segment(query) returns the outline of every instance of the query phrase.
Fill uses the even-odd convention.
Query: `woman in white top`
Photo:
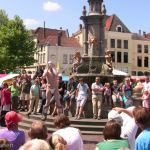
[[[83,150],[83,143],[79,130],[73,127],[70,127],[70,121],[68,117],[63,114],[62,114],[58,116],[54,119],[54,124],[57,129],[58,127],[58,130],[52,134],[54,135],[56,134],[61,136],[67,143],[67,149],[70,150]]]

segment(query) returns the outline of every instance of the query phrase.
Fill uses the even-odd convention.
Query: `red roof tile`
[[[149,33],[145,35],[146,38],[150,40],[150,33]]]
[[[112,23],[113,18],[113,14],[112,16],[109,16],[106,20],[105,24],[105,28],[108,32],[110,28]]]
[[[59,46],[70,47],[76,47],[80,48],[81,47],[79,43],[76,38],[72,37],[63,37],[62,35],[61,40],[61,45]],[[50,36],[52,35],[49,36],[45,39],[41,41],[41,44],[46,44],[51,46],[55,46],[58,45],[58,36]]]

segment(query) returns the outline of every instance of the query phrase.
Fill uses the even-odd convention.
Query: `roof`
[[[110,27],[112,23],[113,18],[113,14],[112,16],[107,16],[107,18],[105,24],[105,28],[108,32],[110,29]]]
[[[76,47],[80,48],[81,47],[79,43],[76,38],[72,37],[63,37],[62,35],[61,40],[61,45],[59,46],[70,47]],[[51,45],[49,46],[54,46],[58,45],[58,37],[56,36],[48,36],[47,38],[42,41],[42,44]]]
[[[133,33],[132,35],[132,39],[137,40],[141,40],[146,41],[150,40],[150,36],[149,34],[149,39],[146,35],[144,36],[137,33]]]
[[[52,29],[48,28],[42,28],[40,27],[35,30],[32,30],[33,35],[36,37],[39,45],[47,45],[54,46],[58,45],[58,36],[62,37],[60,38],[61,42],[60,46],[69,47],[79,47],[79,48],[81,47],[79,43],[76,38],[72,37],[69,37],[68,32],[65,30]]]
[[[150,33],[149,33],[145,35],[146,38],[150,40]]]

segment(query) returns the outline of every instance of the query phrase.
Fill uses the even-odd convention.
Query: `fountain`
[[[83,37],[83,50],[84,52],[82,57],[81,58],[81,62],[76,68],[74,75],[77,80],[81,77],[85,79],[85,82],[89,84],[90,87],[93,82],[95,82],[95,77],[98,76],[101,78],[101,82],[103,83],[107,82],[111,82],[112,80],[118,78],[116,79],[120,81],[124,78],[121,76],[114,76],[112,73],[112,69],[111,58],[110,53],[105,53],[105,46],[106,48],[105,39],[105,26],[106,12],[105,5],[103,5],[103,0],[88,0],[89,6],[89,12],[87,15],[87,11],[85,5],[83,8],[82,15],[80,18],[83,22],[84,26]],[[86,105],[88,112],[87,117],[91,117],[92,115],[92,108],[91,97],[89,97],[89,100]],[[107,60],[108,61],[110,61],[108,66]],[[105,116],[106,118],[106,115],[102,115]]]

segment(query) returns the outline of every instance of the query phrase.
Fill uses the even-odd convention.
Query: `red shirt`
[[[11,104],[11,92],[7,89],[5,87],[2,91],[2,95],[1,104],[2,106],[5,105]]]

